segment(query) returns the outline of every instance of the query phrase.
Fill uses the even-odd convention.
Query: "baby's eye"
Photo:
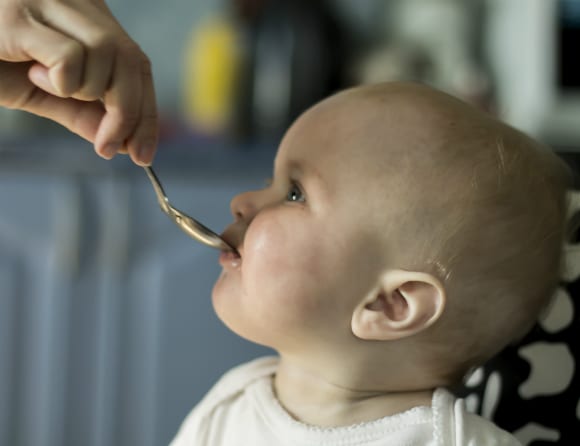
[[[297,184],[293,182],[291,185],[286,197],[287,201],[294,202],[303,202],[305,201],[305,197],[301,189]]]

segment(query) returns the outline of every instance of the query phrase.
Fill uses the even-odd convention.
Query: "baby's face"
[[[250,340],[289,352],[310,347],[316,349],[328,342],[340,342],[345,336],[352,337],[350,326],[352,313],[360,298],[369,293],[382,269],[381,238],[373,224],[376,210],[372,204],[373,182],[377,174],[377,160],[367,145],[363,113],[358,114],[338,99],[322,104],[303,115],[290,129],[281,144],[275,162],[272,183],[263,189],[244,193],[234,198],[231,205],[235,221],[224,233],[224,237],[239,249],[240,257],[222,253],[220,260],[223,270],[213,289],[213,303],[219,317],[234,331]]]

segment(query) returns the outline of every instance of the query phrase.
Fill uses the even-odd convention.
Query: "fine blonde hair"
[[[450,190],[440,192],[456,198],[447,202],[448,209],[434,231],[436,235],[425,243],[420,258],[424,259],[425,267],[441,279],[448,293],[449,305],[441,324],[452,337],[445,339],[446,345],[453,338],[452,349],[459,373],[482,363],[515,339],[522,337],[532,326],[553,295],[560,276],[567,215],[566,191],[570,184],[570,174],[563,162],[549,149],[509,126],[489,118],[484,118],[481,127],[470,127],[465,135],[460,131],[449,137],[443,144],[455,147],[451,157],[444,157],[448,166],[440,172],[448,177],[442,181]]]

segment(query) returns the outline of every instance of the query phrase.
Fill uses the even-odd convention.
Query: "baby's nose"
[[[236,196],[231,200],[230,207],[231,212],[235,220],[251,221],[254,217],[258,211],[258,207],[256,197],[256,192],[246,192],[240,194]]]

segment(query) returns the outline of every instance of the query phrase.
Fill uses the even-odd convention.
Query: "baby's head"
[[[347,375],[377,388],[387,381],[401,387],[449,384],[529,329],[548,301],[557,282],[564,229],[567,171],[552,152],[519,132],[452,97],[420,85],[393,83],[349,89],[325,100],[303,114],[285,135],[277,154],[272,182],[265,188],[236,196],[231,205],[235,221],[223,235],[239,249],[240,257],[222,254],[223,271],[214,288],[213,299],[218,316],[234,331],[247,338],[278,350],[283,358],[290,358],[320,372],[326,368],[333,381],[344,382]]]

